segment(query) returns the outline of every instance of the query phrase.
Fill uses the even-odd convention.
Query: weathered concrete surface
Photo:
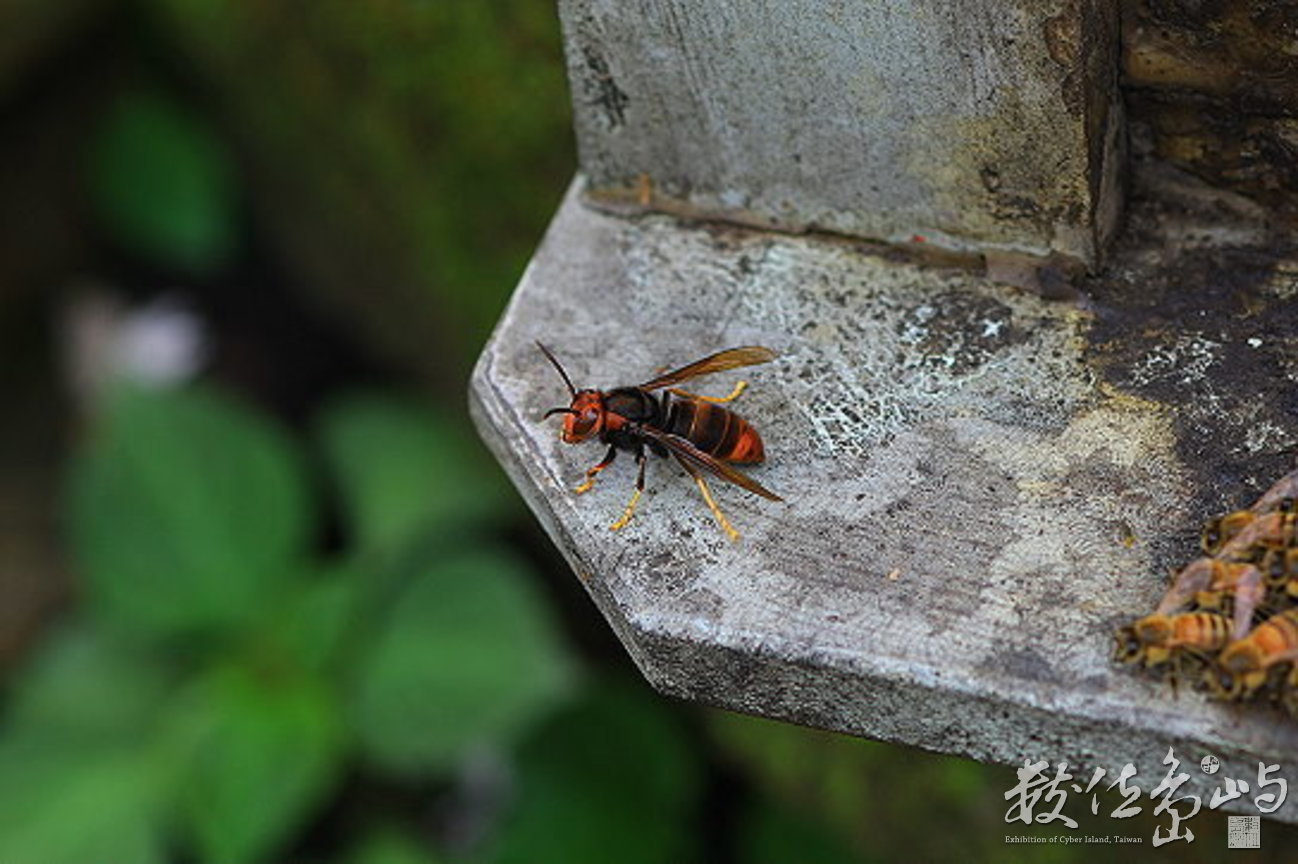
[[[869,3],[825,3],[820,0],[746,2],[560,0],[581,165],[596,201],[649,204],[655,209],[790,230],[813,229],[906,244],[917,238],[951,249],[1006,250],[1043,256],[1053,252],[1093,264],[1117,222],[1123,135],[1117,84],[1118,14],[1114,0],[892,0]]]
[[[1052,303],[963,272],[933,270],[871,256],[851,244],[751,231],[686,226],[667,217],[617,218],[587,208],[573,187],[475,370],[471,403],[481,431],[649,680],[665,692],[754,713],[1004,763],[1041,758],[1112,771],[1134,762],[1147,794],[1162,776],[1169,745],[1193,766],[1208,751],[1222,758],[1225,776],[1256,779],[1258,758],[1280,763],[1294,780],[1298,724],[1263,711],[1216,704],[1109,664],[1114,627],[1154,607],[1169,568],[1193,557],[1200,520],[1249,500],[1292,462],[1295,361],[1294,267],[1240,267],[1250,236],[1186,222],[1184,232],[1134,239],[1111,276],[1092,285],[1093,305]],[[609,532],[630,493],[635,470],[625,455],[584,497],[570,491],[603,448],[563,446],[543,411],[567,401],[564,386],[533,345],[538,338],[557,350],[578,386],[609,387],[648,379],[659,366],[685,363],[721,347],[755,343],[776,348],[779,360],[745,371],[753,387],[736,406],[766,437],[769,462],[751,473],[788,500],[775,505],[728,486],[718,490],[721,504],[744,537],[727,543],[682,470],[669,461],[651,460],[647,495],[628,529]],[[1192,269],[1149,280],[1150,268],[1183,253]],[[1201,309],[1177,283],[1179,277],[1210,285]],[[728,391],[737,372],[701,384],[703,393]]]

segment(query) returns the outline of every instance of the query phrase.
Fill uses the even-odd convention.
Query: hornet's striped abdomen
[[[688,440],[705,453],[727,462],[746,464],[762,463],[765,457],[762,439],[754,427],[734,412],[715,404],[692,399],[668,396],[665,430]]]

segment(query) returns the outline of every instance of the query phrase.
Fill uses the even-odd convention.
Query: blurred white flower
[[[63,316],[63,347],[69,387],[83,412],[93,413],[105,389],[115,381],[125,380],[148,387],[167,388],[189,382],[201,371],[209,358],[210,348],[205,324],[179,295],[163,295],[133,308],[101,286],[91,285],[74,292]]]

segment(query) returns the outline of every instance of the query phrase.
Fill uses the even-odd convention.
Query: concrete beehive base
[[[648,679],[663,692],[760,715],[1005,763],[1044,759],[1086,770],[1135,764],[1146,795],[1163,776],[1169,745],[1191,768],[1208,752],[1222,759],[1221,775],[1256,780],[1258,759],[1294,772],[1298,725],[1266,708],[1218,704],[1110,663],[1114,628],[1155,605],[1170,567],[1190,560],[1201,519],[1254,498],[1294,442],[1281,413],[1241,416],[1225,393],[1234,364],[1247,363],[1260,384],[1289,373],[1239,353],[1258,339],[1275,348],[1266,313],[1252,325],[1230,312],[1195,367],[1192,339],[1156,306],[1171,295],[1142,285],[1134,264],[1111,283],[1095,282],[1090,303],[1046,301],[969,274],[886,260],[845,242],[686,224],[664,217],[616,218],[585,206],[575,183],[474,371],[470,405],[484,437]],[[700,393],[722,395],[742,376],[752,387],[732,406],[762,431],[769,460],[751,475],[787,499],[778,505],[717,481],[713,491],[743,539],[728,543],[685,473],[673,461],[650,458],[647,492],[632,523],[619,533],[608,530],[631,494],[635,462],[624,453],[585,496],[570,492],[605,448],[562,444],[544,410],[568,402],[565,387],[534,345],[539,338],[556,351],[579,388],[634,384],[724,347],[761,343],[780,353],[772,363],[690,383]],[[1287,282],[1279,265],[1255,276],[1248,291],[1280,308]],[[1222,256],[1221,243],[1251,242],[1205,230],[1176,240]],[[1211,392],[1222,389],[1215,409],[1196,411],[1177,403],[1181,392]],[[1187,450],[1219,439],[1219,461],[1193,461]],[[1275,430],[1248,443],[1240,424]],[[1213,788],[1199,771],[1191,771],[1195,791]],[[1288,804],[1277,816],[1293,821],[1298,810]]]

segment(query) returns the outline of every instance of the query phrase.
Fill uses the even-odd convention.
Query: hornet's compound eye
[[[572,403],[572,411],[565,420],[564,439],[571,442],[583,440],[599,432],[601,426],[604,411],[602,397],[598,391],[585,390],[578,393]]]

